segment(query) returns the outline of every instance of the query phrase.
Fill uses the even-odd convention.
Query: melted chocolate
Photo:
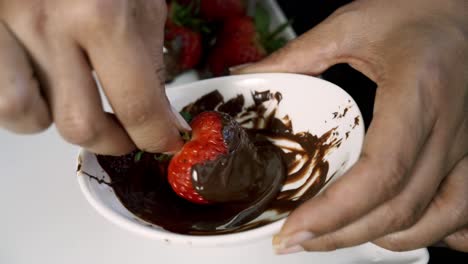
[[[167,162],[156,161],[152,154],[144,153],[138,162],[134,161],[135,152],[122,157],[97,156],[100,164],[112,180],[111,185],[119,199],[126,208],[140,218],[172,232],[197,235],[208,235],[238,232],[262,226],[274,220],[251,221],[264,212],[273,210],[279,213],[288,213],[305,201],[316,195],[324,185],[328,171],[328,163],[324,156],[331,150],[341,144],[341,140],[335,138],[333,129],[320,137],[305,132],[294,134],[288,115],[281,119],[275,117],[278,105],[282,98],[281,94],[268,91],[253,93],[254,106],[244,107],[244,97],[240,95],[226,102],[217,90],[202,97],[182,110],[194,116],[204,111],[214,110],[227,113],[235,118],[245,129],[224,130],[225,136],[236,138],[229,147],[233,154],[201,165],[195,165],[192,171],[192,183],[199,193],[208,200],[220,202],[208,205],[199,205],[188,202],[175,194],[166,179]]]
[[[286,175],[286,168],[279,148],[275,146],[268,141],[257,142],[254,137],[251,139],[244,129],[227,114],[222,114],[223,118],[223,132],[225,141],[228,146],[228,153],[214,160],[194,165],[192,171],[192,184],[197,192],[203,197],[208,200],[217,203],[237,201],[246,202],[254,204],[258,207],[263,207],[262,203],[268,203],[274,198],[282,186]]]

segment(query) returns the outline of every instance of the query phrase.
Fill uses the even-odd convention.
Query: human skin
[[[371,241],[382,247],[396,251],[410,250],[428,246],[441,242],[456,250],[468,252],[468,2],[464,0],[392,0],[360,0],[340,8],[323,22],[282,49],[258,63],[234,69],[232,73],[287,72],[318,75],[334,64],[347,63],[374,81],[378,86],[375,101],[373,119],[366,135],[363,150],[359,160],[349,171],[321,194],[305,203],[290,215],[279,233],[273,238],[273,244],[278,254],[285,254],[303,251],[327,251],[352,246]]]
[[[178,131],[190,129],[171,109],[164,90],[162,46],[166,11],[165,0],[75,0],[71,1],[49,0],[0,0],[0,126],[16,133],[33,133],[45,130],[53,121],[59,132],[67,141],[97,153],[117,155],[127,153],[136,148],[152,152],[169,152],[178,150],[182,144]],[[96,73],[115,114],[104,112],[98,90],[91,73],[93,69]]]

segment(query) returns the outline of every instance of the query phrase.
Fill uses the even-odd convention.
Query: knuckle
[[[369,177],[375,177],[375,174],[380,172],[378,186],[375,187],[381,192],[385,193],[387,198],[395,196],[403,188],[406,183],[407,174],[409,170],[408,166],[404,160],[400,156],[396,155],[392,157],[386,157],[386,160],[374,158],[374,156],[367,152],[363,151],[360,157],[360,163],[369,173]]]
[[[444,205],[452,207],[450,211],[451,218],[454,219],[467,219],[468,217],[468,201],[466,193],[465,195],[460,195],[462,196],[466,196],[460,199],[457,199],[451,204],[450,205],[446,204]]]
[[[348,28],[350,24],[354,23],[353,22],[362,20],[363,14],[361,6],[358,0],[356,3],[354,3],[340,7],[332,13],[330,17],[334,19],[337,23],[339,23]]]
[[[408,171],[408,167],[403,159],[397,156],[393,158],[393,164],[390,168],[388,177],[390,185],[390,187],[401,187],[402,180],[407,173]]]
[[[420,83],[419,88],[419,92],[423,101],[421,102],[427,105],[431,104],[430,98],[433,97],[439,97],[441,102],[445,102],[450,99],[448,94],[443,92],[444,90],[440,88],[449,85],[449,80],[444,76],[447,76],[447,67],[443,66],[445,58],[438,54],[432,49],[426,48],[422,59],[424,63],[419,63],[416,74],[418,79]],[[423,96],[428,92],[431,97]],[[434,113],[430,112],[431,116],[435,115]],[[426,108],[429,110],[432,108],[428,107]]]
[[[388,167],[383,170],[385,174],[382,178],[383,183],[385,187],[394,192],[399,192],[404,186],[406,182],[406,176],[409,170],[408,166],[405,160],[398,155],[391,158],[392,162]],[[377,163],[374,167],[379,171],[379,166]],[[381,161],[380,164],[385,164],[385,161]]]
[[[140,127],[144,125],[151,119],[152,121],[158,118],[155,111],[154,103],[150,100],[141,99],[143,100],[131,100],[126,104],[124,104],[117,114],[124,124],[125,126],[130,127]]]
[[[15,92],[17,93],[5,94],[0,96],[0,120],[13,120],[18,119],[26,115],[30,112],[31,104],[32,99],[30,94],[25,92]]]
[[[30,29],[32,33],[36,34],[38,36],[42,36],[46,35],[48,27],[50,15],[47,11],[47,8],[44,7],[44,5],[38,5],[37,8],[34,8],[29,11],[31,12],[29,17],[25,16],[27,23],[28,29]]]
[[[41,119],[37,122],[37,127],[35,131],[32,132],[37,132],[45,130],[51,126],[52,122],[50,118],[46,117]]]
[[[58,130],[64,139],[70,143],[77,145],[83,146],[87,146],[94,142],[98,137],[99,133],[99,129],[97,126],[97,122],[95,122],[89,117],[80,114],[80,113],[69,112],[65,114],[56,121]]]
[[[427,201],[421,200],[406,202],[401,199],[395,199],[385,206],[384,212],[386,216],[392,216],[388,218],[389,220],[387,230],[394,232],[403,230],[411,227],[421,218],[424,213],[427,206]]]
[[[389,215],[391,215],[390,220],[390,230],[394,231],[398,231],[406,229],[412,226],[416,223],[417,219],[417,217],[414,212],[408,207],[403,207],[389,206],[388,213],[389,211]]]
[[[337,237],[333,234],[328,234],[318,239],[312,243],[308,245],[307,242],[304,246],[304,250],[309,251],[331,251],[339,249],[345,246],[344,245],[339,239],[338,241]]]
[[[124,23],[129,21],[125,18],[128,18],[127,14],[129,9],[129,1],[119,0],[88,0],[84,1],[80,1],[77,18],[82,26],[84,26],[87,32],[93,33],[106,33],[117,28]]]
[[[152,152],[158,152],[167,150],[167,146],[169,146],[172,142],[170,138],[163,136],[157,136],[159,137],[155,137],[147,138],[147,140],[140,140],[136,142],[135,141],[135,145],[139,148],[138,149],[146,150]],[[150,142],[150,145],[147,143]]]
[[[461,251],[466,252],[468,252],[468,227],[464,229],[460,230],[455,233],[450,235],[444,239],[444,241],[450,248]]]
[[[388,236],[381,240],[377,244],[381,247],[391,251],[398,252],[400,252],[410,250],[410,248],[405,241],[403,241],[395,236],[391,235]]]
[[[324,237],[324,244],[328,252],[329,251],[339,249],[344,247],[345,246],[344,241],[339,238],[339,237],[332,233]]]

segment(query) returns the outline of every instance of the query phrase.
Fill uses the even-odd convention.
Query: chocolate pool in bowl
[[[229,244],[271,235],[278,231],[283,219],[300,204],[316,195],[331,181],[345,172],[357,159],[362,145],[363,131],[360,112],[352,99],[341,89],[325,81],[312,77],[290,74],[257,74],[213,79],[169,89],[168,96],[175,107],[194,116],[203,111],[215,110],[227,113],[245,128],[252,142],[263,153],[276,152],[281,154],[283,162],[272,163],[259,192],[247,200],[209,205],[195,205],[174,194],[166,179],[165,170],[166,161],[157,161],[153,154],[146,153],[135,160],[135,153],[122,157],[97,156],[85,151],[81,152],[78,172],[80,185],[86,196],[99,212],[117,224],[151,237],[195,244]],[[240,155],[237,164],[248,165],[251,160]],[[250,175],[238,173],[239,180],[247,180]],[[287,178],[282,177],[279,171],[285,169]],[[218,190],[208,184],[205,190]],[[246,166],[234,165],[241,169]]]

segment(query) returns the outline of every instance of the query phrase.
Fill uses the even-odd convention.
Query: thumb
[[[241,74],[254,73],[275,72],[298,73],[312,75],[319,75],[331,66],[340,62],[339,59],[344,57],[348,50],[345,36],[344,27],[336,23],[341,23],[341,19],[335,19],[336,15],[332,15],[323,22],[311,30],[302,35],[296,39],[291,41],[284,47],[268,56],[268,57],[256,63],[242,66],[235,67],[231,70],[231,74]]]

